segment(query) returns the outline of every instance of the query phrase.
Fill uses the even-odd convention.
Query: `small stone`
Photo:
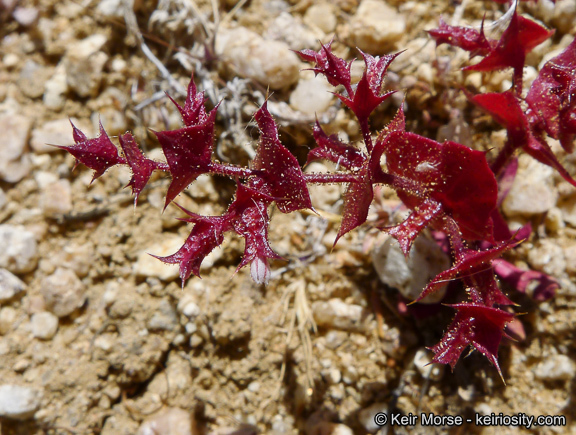
[[[16,7],[12,14],[13,18],[21,25],[25,27],[29,27],[33,25],[37,21],[39,13],[37,8],[32,7]]]
[[[569,380],[573,379],[576,373],[576,367],[574,362],[566,355],[553,355],[538,364],[534,370],[534,374],[538,379],[546,381]]]
[[[182,297],[178,303],[177,308],[179,312],[183,314],[190,319],[195,319],[201,312],[199,307],[196,302],[196,297],[194,294],[187,292]]]
[[[71,145],[74,143],[72,135],[72,128],[69,119],[65,118],[49,121],[37,128],[32,133],[30,144],[33,150],[37,153],[46,153],[59,151],[59,149],[51,145]],[[87,135],[90,134],[74,121],[75,125],[82,129]]]
[[[0,268],[0,303],[5,302],[11,299],[19,293],[26,289],[26,284],[17,277],[5,269]]]
[[[375,419],[376,414],[381,413],[386,414],[388,411],[388,404],[384,403],[374,403],[368,407],[361,410],[358,414],[358,419],[367,432],[374,433],[378,431],[383,425],[376,424]]]
[[[0,178],[10,183],[14,183],[19,181],[29,173],[31,166],[30,161],[24,153],[28,139],[32,123],[31,119],[14,113],[5,112],[0,114],[0,129],[3,133],[2,147],[0,145]]]
[[[54,110],[58,110],[62,109],[65,103],[65,95],[68,90],[68,86],[65,67],[64,63],[60,63],[57,67],[51,78],[46,82],[44,87],[43,102],[47,109]]]
[[[124,16],[124,5],[123,0],[102,0],[99,1],[96,9],[98,13],[106,17],[111,17],[120,18]]]
[[[101,51],[99,51],[107,41],[107,37],[102,34],[94,34],[72,45],[68,48],[64,62],[68,86],[80,97],[96,97],[103,76],[102,71],[104,66],[108,59],[108,55]]]
[[[167,264],[148,254],[152,254],[156,256],[163,257],[171,255],[178,251],[183,244],[182,238],[174,235],[164,236],[162,241],[146,248],[139,256],[134,266],[134,273],[139,276],[154,277],[160,278],[164,281],[171,281],[175,279],[179,276],[179,265]]]
[[[399,290],[404,297],[412,301],[418,297],[429,281],[439,273],[447,269],[450,264],[448,257],[435,242],[419,235],[414,241],[408,258],[405,257],[397,241],[390,237],[386,237],[383,243],[376,244],[371,254],[375,269],[382,283]],[[446,289],[444,287],[429,295],[420,302],[424,303],[436,303],[444,297]]]
[[[576,244],[573,240],[572,242],[568,244],[563,248],[564,252],[564,256],[566,261],[566,270],[569,274],[576,275]]]
[[[405,34],[406,27],[405,18],[385,2],[381,0],[363,0],[350,22],[350,41],[353,46],[356,46],[365,52],[373,54],[382,54],[386,53],[395,47],[396,42]]]
[[[557,232],[566,226],[565,225],[562,212],[558,207],[553,207],[547,212],[545,220],[545,225],[547,230],[553,232]]]
[[[0,225],[0,244],[3,248],[0,251],[0,267],[6,269],[15,274],[27,273],[35,269],[38,261],[37,244],[33,233],[27,231],[25,227],[5,224]]]
[[[20,73],[17,84],[21,92],[29,98],[38,98],[42,96],[44,92],[44,87],[46,82],[52,74],[51,68],[47,68],[38,64],[31,60],[27,60]]]
[[[285,42],[291,50],[300,50],[315,46],[318,40],[321,40],[325,35],[321,32],[313,30],[304,24],[299,18],[288,12],[282,12],[271,22],[266,33],[266,37],[273,40],[277,40]]]
[[[440,364],[432,364],[432,357],[430,351],[423,349],[419,349],[416,353],[414,357],[414,364],[424,379],[429,379],[433,381],[437,381],[441,379],[444,373],[444,365]]]
[[[72,269],[78,277],[82,278],[88,275],[89,271],[93,266],[93,258],[94,247],[92,243],[90,242],[82,244],[76,244],[75,242],[71,242],[56,252],[54,255],[52,263],[64,268]]]
[[[562,214],[563,221],[573,227],[576,227],[576,195],[572,195],[564,199],[558,204],[558,208],[559,208]]]
[[[11,307],[3,307],[0,311],[0,335],[3,335],[9,332],[16,318],[17,314],[16,310]]]
[[[40,202],[42,208],[45,216],[53,218],[69,213],[72,209],[72,194],[71,185],[69,181],[65,179],[62,179],[48,185],[43,190]]]
[[[147,418],[140,426],[137,433],[139,435],[155,435],[159,434],[168,435],[192,435],[192,428],[193,422],[190,412],[184,410],[179,408],[167,408]]]
[[[53,274],[43,279],[41,283],[41,292],[45,301],[46,309],[53,313],[59,317],[64,317],[69,315],[84,304],[86,300],[85,286],[71,269],[57,268]]]
[[[563,249],[556,242],[549,239],[541,239],[528,253],[528,261],[533,268],[553,276],[559,276],[564,273],[566,266],[566,262]]]
[[[360,305],[348,304],[339,299],[334,298],[327,301],[317,301],[312,304],[312,310],[315,321],[319,326],[336,328],[346,330],[356,330],[361,329],[362,325],[363,308]]]
[[[45,340],[49,340],[53,338],[56,333],[58,329],[58,325],[59,321],[58,317],[49,312],[40,312],[32,315],[31,320],[32,333],[34,337],[39,338]]]
[[[159,306],[157,310],[155,310],[152,316],[147,323],[147,328],[150,330],[161,330],[172,331],[177,327],[178,323],[178,319],[175,311],[171,304],[165,299],[161,301]]]
[[[304,22],[311,28],[317,27],[326,34],[332,33],[335,29],[337,24],[337,19],[335,13],[334,6],[329,3],[321,3],[319,4],[315,4],[308,8],[304,17]]]
[[[25,150],[32,124],[32,120],[29,118],[21,115],[10,113],[0,113],[0,131],[2,131],[2,145],[0,148],[0,169],[1,169],[3,161],[11,161],[19,159],[21,157]]]
[[[2,189],[0,187],[0,209],[1,209],[5,206],[7,202],[7,198],[6,195]]]
[[[10,69],[10,68],[17,66],[20,61],[20,57],[17,55],[13,53],[7,53],[2,59],[2,61],[5,67]]]
[[[18,420],[25,420],[33,417],[34,413],[38,410],[42,396],[41,392],[33,388],[9,384],[0,385],[0,417]]]
[[[544,213],[556,205],[558,195],[553,184],[553,180],[554,170],[550,167],[539,162],[526,155],[521,155],[519,159],[519,168],[511,188],[503,203],[503,210],[506,215],[510,217],[519,215],[528,216]]]
[[[216,53],[237,74],[243,77],[252,79],[273,90],[281,89],[298,81],[301,64],[296,54],[290,51],[288,45],[283,42],[264,39],[259,35],[242,27],[232,29],[221,29],[216,40]]]
[[[327,111],[332,104],[333,96],[332,92],[333,88],[322,76],[318,75],[310,78],[300,80],[290,96],[290,104],[292,108],[306,114],[311,115],[320,114]]]

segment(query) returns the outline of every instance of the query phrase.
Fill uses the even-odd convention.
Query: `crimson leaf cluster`
[[[520,149],[555,169],[572,184],[576,183],[555,157],[545,139],[545,135],[559,140],[566,151],[572,151],[576,125],[576,42],[546,64],[532,85],[526,98],[522,99],[522,71],[527,52],[554,33],[514,12],[508,27],[497,41],[486,38],[482,30],[451,26],[441,21],[439,28],[429,32],[438,44],[449,43],[484,58],[466,69],[483,71],[512,67],[514,73],[513,90],[470,96],[470,100],[488,112],[508,130],[507,142],[494,161],[487,161],[486,154],[452,141],[438,142],[406,130],[405,116],[402,108],[385,128],[373,138],[368,117],[394,92],[383,92],[382,88],[388,67],[400,53],[378,57],[360,52],[366,67],[358,84],[352,84],[351,63],[334,54],[330,43],[321,46],[320,51],[304,50],[298,54],[313,65],[312,70],[340,90],[336,95],[353,113],[359,122],[364,146],[343,142],[335,135],[328,135],[317,121],[312,134],[317,145],[308,155],[308,162],[319,159],[335,162],[342,171],[325,174],[304,174],[297,160],[282,143],[278,135],[278,128],[265,103],[254,116],[261,135],[256,155],[248,168],[217,162],[213,156],[217,107],[207,112],[204,94],[190,81],[184,108],[172,100],[181,114],[184,126],[176,130],[155,132],[166,158],[166,164],[146,158],[130,133],[119,136],[121,155],[101,126],[99,137],[89,139],[73,125],[74,146],[62,146],[80,162],[93,169],[95,180],[114,165],[128,165],[132,171],[131,186],[136,201],[154,171],[165,171],[172,177],[166,197],[165,207],[202,174],[223,175],[235,180],[237,187],[234,199],[221,216],[202,216],[180,207],[188,217],[181,219],[194,224],[182,248],[168,257],[156,257],[166,263],[179,265],[182,286],[191,275],[200,276],[200,267],[205,257],[223,242],[225,233],[232,232],[245,239],[244,253],[238,269],[250,265],[252,278],[258,283],[267,283],[271,275],[269,260],[279,258],[268,242],[269,210],[273,203],[281,213],[313,208],[307,186],[311,184],[346,183],[342,221],[336,240],[366,222],[375,184],[384,184],[393,188],[411,213],[401,224],[381,229],[396,239],[407,257],[416,237],[427,227],[442,235],[453,258],[453,265],[430,282],[416,301],[436,292],[449,280],[461,279],[466,292],[466,301],[452,306],[457,313],[440,342],[432,348],[435,362],[455,365],[464,349],[471,346],[484,354],[499,371],[497,352],[507,324],[514,318],[505,306],[514,304],[500,289],[494,272],[523,292],[531,281],[537,281],[540,299],[551,297],[558,284],[552,279],[537,272],[520,270],[498,257],[519,244],[530,232],[529,226],[516,234],[511,233],[498,209],[516,173],[512,155]]]

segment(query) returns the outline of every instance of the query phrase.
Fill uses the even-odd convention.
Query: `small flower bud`
[[[267,285],[271,276],[271,270],[266,257],[256,257],[251,263],[251,276],[254,281],[258,284],[263,284]]]

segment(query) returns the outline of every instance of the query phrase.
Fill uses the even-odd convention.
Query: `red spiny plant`
[[[317,121],[312,134],[318,146],[309,153],[308,160],[324,159],[338,164],[342,171],[324,174],[304,174],[296,159],[280,141],[277,126],[264,103],[254,116],[260,132],[260,142],[250,166],[245,168],[217,162],[213,157],[217,106],[207,113],[204,96],[191,79],[184,107],[172,100],[182,115],[184,127],[155,133],[166,157],[166,165],[146,158],[131,135],[127,133],[119,137],[123,158],[102,127],[98,138],[89,139],[73,125],[75,145],[63,147],[80,162],[95,170],[94,180],[114,165],[129,165],[133,174],[129,184],[137,200],[153,171],[169,172],[172,180],[167,192],[165,207],[174,201],[179,193],[202,174],[229,176],[237,185],[235,197],[222,216],[202,216],[180,207],[187,215],[183,220],[194,224],[191,233],[177,252],[159,260],[179,265],[182,287],[192,274],[199,276],[200,265],[206,256],[224,241],[224,233],[233,232],[245,239],[245,250],[238,269],[250,264],[252,278],[258,283],[267,283],[271,275],[268,259],[279,258],[268,242],[269,209],[273,203],[283,213],[313,208],[308,191],[308,184],[345,183],[347,187],[344,197],[343,218],[336,240],[366,222],[375,184],[385,184],[394,189],[411,213],[401,224],[381,229],[397,239],[404,254],[408,257],[414,239],[428,226],[444,239],[453,259],[453,265],[430,282],[415,302],[436,291],[448,280],[461,279],[466,292],[466,301],[452,306],[457,313],[441,341],[430,349],[436,352],[433,361],[455,366],[463,350],[470,346],[484,354],[499,371],[497,351],[507,323],[515,316],[501,306],[514,304],[499,288],[494,272],[523,292],[530,281],[536,281],[540,290],[535,293],[538,299],[551,297],[558,285],[554,280],[538,272],[520,270],[498,257],[519,244],[532,231],[528,226],[515,235],[510,232],[498,208],[509,189],[515,173],[514,152],[523,150],[538,160],[553,167],[572,184],[576,184],[551,151],[543,134],[559,140],[567,151],[571,151],[576,129],[576,42],[546,64],[533,84],[525,100],[521,100],[521,75],[526,53],[552,33],[530,20],[520,17],[514,12],[511,22],[499,41],[487,40],[482,31],[440,24],[440,28],[429,33],[440,43],[450,43],[485,58],[472,68],[481,71],[510,67],[514,69],[514,91],[469,96],[470,100],[488,112],[508,130],[507,143],[492,162],[483,153],[451,141],[441,143],[405,130],[405,117],[402,107],[386,128],[373,138],[368,118],[393,92],[381,92],[387,70],[398,54],[376,57],[361,52],[366,68],[357,85],[351,84],[350,63],[336,56],[328,43],[318,51],[304,50],[298,54],[313,65],[313,71],[326,77],[330,84],[343,90],[336,94],[358,119],[363,139],[363,147],[343,142],[335,135],[328,136]]]

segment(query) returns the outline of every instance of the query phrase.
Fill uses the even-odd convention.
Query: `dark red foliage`
[[[106,170],[115,165],[125,163],[125,160],[118,155],[118,151],[116,147],[110,140],[101,123],[100,124],[100,133],[98,137],[89,140],[83,132],[81,132],[70,120],[73,130],[73,138],[76,145],[68,146],[53,145],[59,148],[67,151],[76,158],[76,166],[81,163],[95,171],[92,181],[103,175]]]
[[[268,262],[267,258],[281,259],[281,257],[272,250],[268,241],[268,234],[269,218],[267,212],[268,205],[272,202],[271,198],[251,188],[238,184],[235,201],[229,206],[226,216],[233,222],[234,231],[245,239],[245,245],[243,258],[237,270],[250,263],[256,262],[255,264],[261,267],[267,267]],[[256,279],[253,271],[252,276],[258,284],[267,283],[269,276],[264,275],[262,279]],[[260,273],[256,272],[256,277],[261,277]]]
[[[194,227],[184,244],[176,253],[166,257],[161,257],[151,254],[149,254],[168,264],[179,264],[180,273],[180,277],[182,281],[182,288],[191,274],[200,277],[200,266],[204,259],[208,255],[224,241],[224,233],[230,229],[230,221],[224,216],[201,216],[191,212],[179,206],[184,211],[190,216],[181,220],[194,223]]]
[[[119,136],[119,141],[127,162],[132,171],[132,177],[128,184],[130,186],[135,197],[134,202],[135,206],[142,190],[147,183],[153,171],[160,167],[159,163],[145,157],[130,133],[127,133]]]
[[[295,156],[290,153],[287,148],[282,145],[279,139],[277,126],[267,109],[267,104],[266,103],[256,112],[255,119],[261,132],[261,139],[253,163],[253,168],[260,171],[260,175],[264,182],[258,185],[264,194],[274,197],[279,210],[286,213],[302,209],[310,209],[312,206],[306,184],[299,164]]]
[[[365,223],[374,197],[374,185],[385,184],[394,189],[411,214],[398,225],[383,229],[397,239],[406,257],[416,237],[427,227],[433,228],[436,239],[453,258],[453,266],[438,274],[424,289],[416,302],[457,279],[466,291],[466,302],[455,305],[456,315],[441,341],[431,349],[435,352],[433,361],[454,366],[465,348],[470,346],[484,354],[499,371],[497,351],[507,325],[515,317],[498,306],[514,304],[500,289],[495,273],[519,291],[526,292],[532,287],[535,300],[549,299],[558,287],[556,280],[538,272],[521,270],[499,258],[529,236],[531,228],[526,226],[513,235],[499,209],[513,182],[517,165],[514,154],[518,149],[555,168],[571,183],[576,183],[558,161],[545,141],[544,135],[560,140],[565,150],[572,151],[576,128],[576,42],[545,65],[529,91],[525,102],[520,99],[522,71],[527,53],[553,33],[531,20],[519,16],[515,13],[499,41],[486,39],[483,31],[448,25],[441,20],[439,28],[429,32],[438,45],[447,42],[484,58],[468,69],[484,71],[510,67],[514,69],[515,91],[469,96],[470,100],[492,115],[508,131],[507,143],[490,165],[484,153],[451,141],[441,143],[407,131],[402,107],[373,143],[368,120],[373,111],[393,93],[382,91],[387,70],[398,54],[376,57],[361,52],[366,69],[356,86],[351,83],[351,63],[334,55],[331,42],[318,50],[299,51],[301,58],[314,64],[313,71],[326,77],[330,84],[345,88],[337,97],[356,115],[364,144],[344,143],[335,135],[328,136],[317,121],[312,132],[317,146],[309,153],[308,160],[325,159],[337,164],[338,172],[325,174],[304,174],[296,158],[281,142],[277,125],[265,104],[253,115],[260,131],[259,145],[249,169],[212,160],[217,107],[207,112],[204,97],[191,79],[184,107],[172,100],[182,116],[184,127],[175,130],[155,132],[168,163],[159,163],[146,158],[129,132],[120,136],[119,141],[125,157],[121,157],[101,126],[98,138],[89,139],[73,125],[74,146],[60,146],[93,170],[95,179],[113,165],[124,164],[132,169],[131,187],[136,201],[155,170],[167,171],[172,179],[167,191],[165,206],[202,174],[223,175],[235,180],[237,187],[235,197],[222,216],[202,216],[181,208],[189,216],[181,220],[194,224],[181,249],[171,255],[157,258],[167,263],[179,265],[182,287],[192,274],[199,276],[202,261],[222,243],[226,232],[233,232],[244,239],[244,252],[237,270],[250,264],[252,279],[259,284],[266,284],[271,277],[269,259],[280,259],[268,242],[269,208],[274,204],[284,213],[313,208],[307,186],[311,183],[346,183],[342,221],[336,239]]]
[[[165,155],[172,177],[172,181],[168,189],[165,203],[165,207],[183,190],[199,176],[209,172],[212,155],[212,150],[214,139],[214,125],[216,113],[216,108],[210,112],[209,116],[198,124],[187,126],[177,130],[169,131],[155,132]]]
[[[485,356],[497,369],[502,378],[502,374],[498,363],[497,352],[501,340],[504,335],[504,327],[513,319],[514,315],[499,309],[487,307],[482,305],[463,303],[463,304],[450,305],[458,311],[456,315],[441,341],[430,349],[435,353],[433,362],[447,364],[454,368],[463,350],[471,345]]]
[[[446,24],[441,17],[439,23],[439,28],[427,31],[436,42],[437,46],[445,43],[468,51],[472,57],[479,55],[484,56],[488,55],[493,47],[485,36],[483,30],[483,25],[479,31],[469,27],[453,26]]]
[[[502,93],[489,93],[477,95],[471,98],[472,101],[492,115],[496,121],[503,125],[507,130],[507,141],[505,150],[500,156],[507,156],[512,155],[515,150],[520,148],[537,160],[556,169],[565,180],[576,186],[576,182],[558,160],[548,145],[543,138],[534,134],[526,114],[522,109],[520,101],[517,96],[510,91]],[[493,169],[497,174],[502,168],[502,162],[496,161],[497,165]]]
[[[441,21],[439,28],[428,32],[435,39],[438,45],[445,43],[457,46],[471,52],[471,56],[480,55],[485,56],[479,63],[464,68],[465,70],[484,71],[492,71],[511,67],[514,71],[514,86],[518,95],[522,89],[522,74],[526,56],[531,50],[553,35],[554,31],[550,31],[534,21],[518,15],[514,10],[510,23],[498,41],[486,39],[482,31],[478,31],[461,27],[449,26]]]
[[[386,156],[387,168],[391,174],[405,180],[410,180],[415,188],[407,189],[398,186],[398,194],[404,203],[417,213],[437,210],[430,202],[442,204],[442,211],[455,219],[464,238],[492,240],[492,225],[491,214],[496,205],[497,197],[497,185],[496,180],[486,161],[485,154],[454,142],[447,141],[442,144],[427,138],[409,132],[395,131],[386,136],[382,143],[383,151]],[[434,220],[434,215],[423,218],[428,221]],[[426,201],[430,203],[422,210],[422,204]],[[438,209],[436,216],[440,213]],[[473,173],[474,177],[469,176]]]
[[[528,114],[532,129],[538,134],[544,130],[551,137],[559,140],[564,149],[568,152],[574,151],[574,140],[576,133],[576,37],[569,46],[559,55],[547,62],[540,71],[538,76],[534,81],[526,97],[526,101],[532,111]],[[534,117],[529,117],[532,112]]]
[[[316,75],[320,74],[324,75],[330,84],[334,86],[343,85],[351,97],[351,81],[350,70],[352,62],[347,62],[333,54],[331,50],[332,40],[326,45],[321,45],[321,49],[317,52],[313,50],[307,49],[297,52],[304,61],[315,63],[315,67],[312,69]]]

